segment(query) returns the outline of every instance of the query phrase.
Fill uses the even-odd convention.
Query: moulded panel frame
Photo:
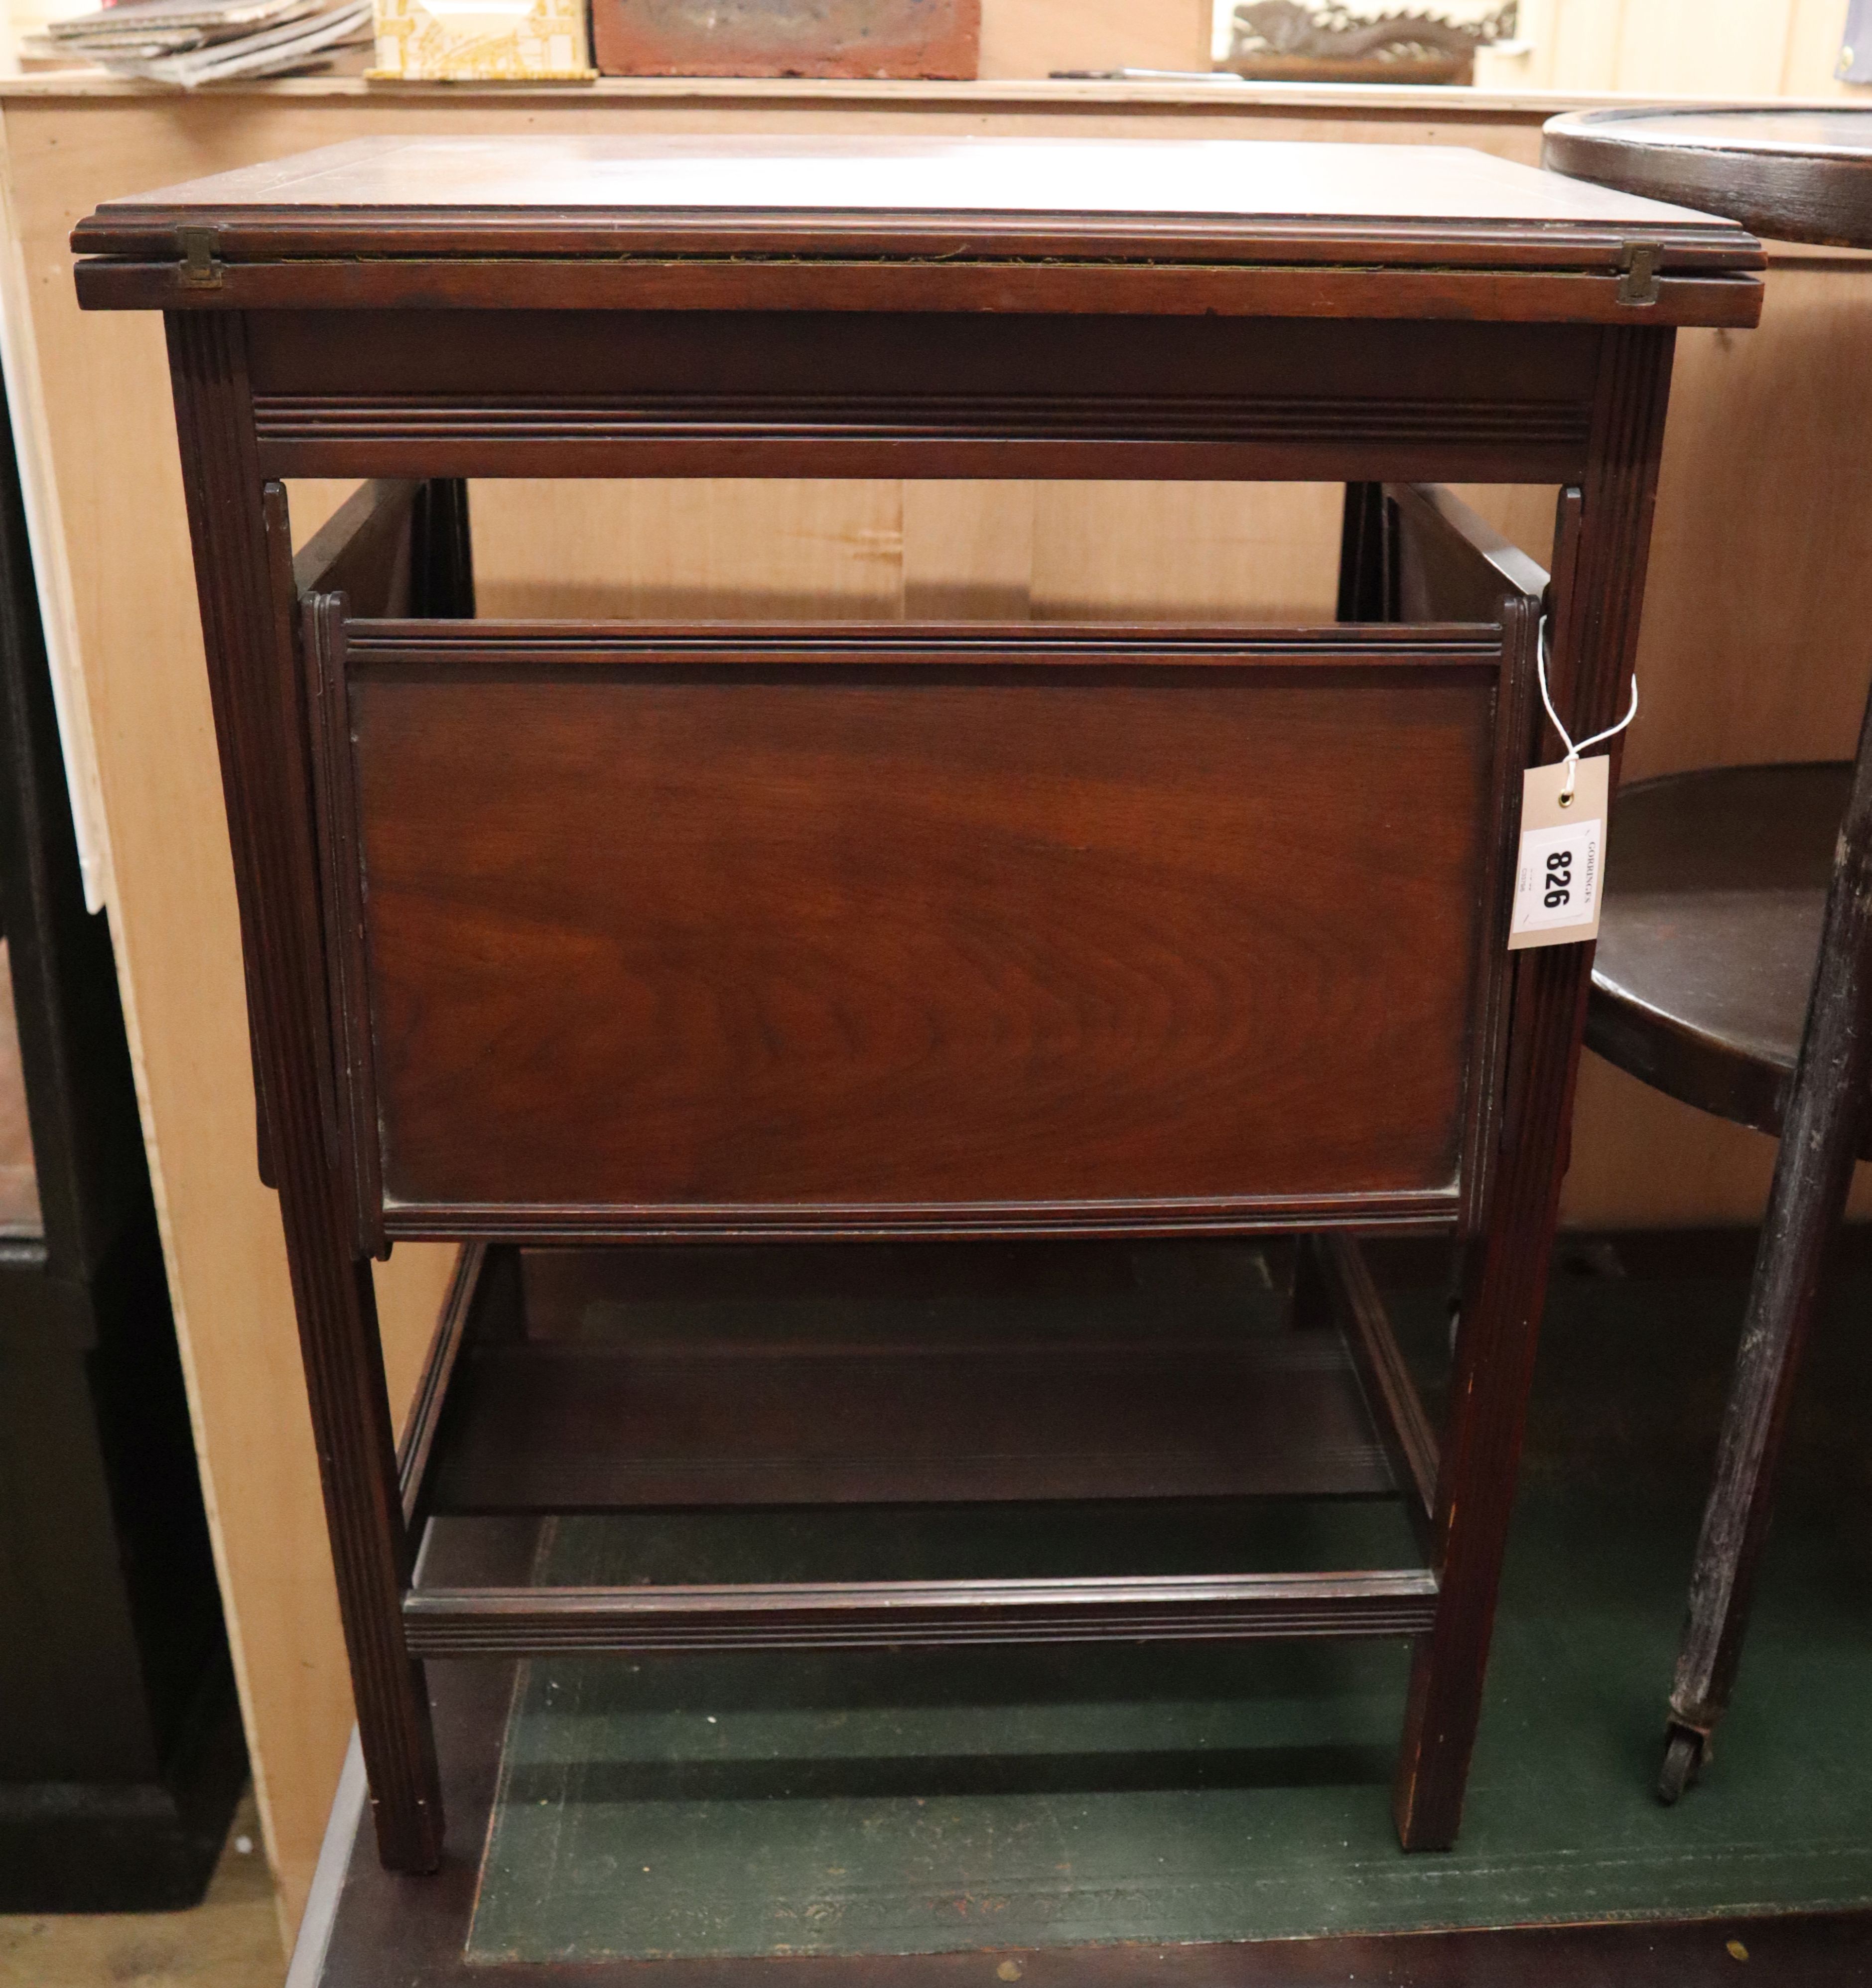
[[[982,626],[647,628],[630,624],[345,622],[341,598],[313,597],[305,614],[335,1040],[338,1044],[346,1169],[362,1247],[380,1249],[398,1237],[584,1238],[1220,1233],[1326,1226],[1462,1228],[1483,1199],[1479,1181],[1499,1080],[1507,962],[1497,938],[1503,911],[1499,848],[1524,749],[1523,695],[1501,696],[1505,655],[1526,649],[1526,627],[1347,625],[1308,631]],[[1448,979],[1463,982],[1449,1032],[1448,1164],[1431,1177],[1344,1188],[1326,1179],[1301,1192],[1208,1188],[1200,1194],[657,1195],[409,1194],[397,1185],[400,1100],[379,1085],[380,1039],[399,1040],[419,1009],[382,1013],[370,934],[389,913],[369,871],[373,827],[360,800],[360,702],[387,688],[425,708],[437,691],[504,685],[535,695],[555,683],[630,695],[632,685],[660,685],[667,699],[729,682],[738,700],[759,686],[966,683],[971,705],[984,685],[1150,686],[1215,684],[1231,672],[1250,695],[1282,686],[1299,699],[1328,695],[1362,699],[1363,689],[1472,686],[1473,823],[1465,848],[1465,943]],[[482,1128],[509,1168],[523,1128]]]
[[[1604,332],[1595,324],[1432,321],[917,313],[408,310],[255,312],[245,319],[258,465],[265,478],[786,477],[1569,483],[1584,476]]]

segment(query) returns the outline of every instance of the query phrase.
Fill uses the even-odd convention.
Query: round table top
[[[1556,116],[1544,127],[1543,163],[1551,169],[1618,189],[1727,217],[1772,238],[1872,248],[1872,110],[1708,109],[1606,110]]]

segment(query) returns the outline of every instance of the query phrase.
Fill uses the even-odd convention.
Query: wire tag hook
[[[1549,651],[1549,617],[1543,613],[1539,627],[1537,642],[1537,678],[1542,700],[1547,717],[1566,749],[1564,760],[1565,776],[1557,802],[1561,808],[1570,808],[1573,803],[1577,771],[1582,754],[1591,747],[1610,740],[1629,726],[1637,716],[1640,702],[1635,671],[1632,677],[1630,705],[1624,718],[1576,745],[1554,708],[1549,692],[1546,664]]]

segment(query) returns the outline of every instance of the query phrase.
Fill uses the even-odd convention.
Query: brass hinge
[[[224,266],[215,255],[218,237],[214,228],[186,226],[177,229],[177,238],[181,253],[179,280],[182,286],[194,289],[218,288],[222,285]]]
[[[1660,299],[1659,267],[1662,254],[1661,244],[1645,242],[1625,244],[1621,254],[1618,301],[1622,304],[1641,306],[1655,304]]]

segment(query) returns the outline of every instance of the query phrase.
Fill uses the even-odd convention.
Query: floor
[[[249,1794],[237,1811],[226,1847],[203,1902],[192,1910],[170,1913],[0,1917],[0,1988],[279,1988],[287,1969],[273,1887],[260,1847],[258,1818]]]
[[[1872,1630],[1862,1442],[1829,1404],[1864,1400],[1872,1380],[1859,1332],[1872,1283],[1856,1266],[1837,1277],[1737,1704],[1707,1783],[1671,1812],[1651,1793],[1712,1407],[1741,1293],[1732,1276],[1637,1275],[1603,1249],[1563,1264],[1549,1305],[1529,1447],[1461,1844],[1448,1856],[1404,1858],[1393,1840],[1387,1795],[1406,1681],[1405,1652],[1394,1644],[813,1653],[534,1662],[519,1696],[468,1950],[478,1964],[726,1955],[941,1952],[982,1946],[1264,1940],[1428,1929],[1864,1908],[1872,1904],[1872,1705],[1863,1688]],[[1353,1500],[1285,1500],[1271,1508],[1160,1503],[1143,1528],[1126,1506],[1023,1505],[961,1511],[661,1514],[559,1521],[542,1577],[574,1585],[634,1580],[803,1579],[1403,1564],[1411,1543],[1394,1507]],[[1432,1384],[1446,1327],[1440,1285],[1401,1286],[1393,1263],[1393,1310]],[[1238,1334],[1289,1336],[1277,1297],[1178,1280],[1189,1327],[1199,1300],[1224,1305]],[[1073,1302],[1081,1326],[1120,1328],[1134,1294],[1113,1286]],[[1161,1245],[1136,1273],[1147,1294],[1166,1281]]]
[[[1872,1905],[1872,1709],[1863,1690],[1872,1608],[1839,1538],[1788,1525],[1754,1626],[1748,1683],[1706,1783],[1671,1812],[1651,1793],[1689,1537],[1613,1502],[1531,1491],[1519,1511],[1461,1843],[1446,1856],[1404,1857],[1393,1838],[1387,1795],[1404,1695],[1404,1653],[1394,1645],[976,1652],[795,1655],[784,1668],[740,1658],[536,1663],[508,1740],[504,1782],[468,1949],[476,1963],[774,1953],[943,1952],[983,1945],[1213,1942]]]
[[[1590,1767],[1586,1732],[1630,1754],[1632,1777],[1647,1771],[1686,1548],[1749,1266],[1745,1237],[1693,1246],[1659,1238],[1572,1246],[1563,1254],[1534,1404],[1522,1537],[1554,1529],[1527,1524],[1566,1483],[1587,1485],[1603,1499],[1603,1523],[1562,1526],[1558,1542],[1588,1563],[1638,1564],[1627,1552],[1610,1550],[1617,1517],[1668,1547],[1640,1585],[1656,1587],[1662,1641],[1618,1702],[1575,1704],[1572,1742],[1554,1763],[1564,1783]],[[1702,1836],[1730,1793],[1766,1789],[1773,1749],[1751,1760],[1750,1729],[1768,1716],[1809,1728],[1806,1770],[1796,1761],[1788,1797],[1826,1778],[1830,1685],[1816,1694],[1813,1662],[1848,1671],[1867,1641],[1865,1520],[1872,1515],[1872,1466],[1858,1412],[1872,1385],[1872,1344],[1857,1327],[1872,1298],[1872,1248],[1860,1234],[1839,1276],[1802,1398],[1774,1563],[1797,1613],[1822,1601],[1815,1623],[1790,1640],[1777,1635],[1771,1609],[1752,1647],[1744,1699],[1711,1781],[1672,1819],[1648,1808],[1636,1823]],[[0,1918],[0,1988],[280,1988],[286,1972],[275,1906],[250,1801],[242,1807],[205,1902],[189,1913],[69,1919]],[[535,1861],[516,1834],[489,1871],[493,1893],[472,1941],[482,1963],[526,1949],[542,1931],[533,1912],[520,1909],[510,1881]],[[1522,1623],[1532,1652],[1556,1652],[1590,1627],[1558,1581],[1549,1575],[1509,1594],[1504,1652],[1518,1639],[1513,1619],[1544,1588],[1548,1604]],[[556,1873],[559,1908],[579,1905],[570,1944],[593,1955],[619,1951],[614,1926],[580,1893],[582,1859],[573,1858]],[[1491,1800],[1488,1783],[1512,1778],[1527,1735],[1497,1732],[1502,1776],[1479,1762],[1478,1810]],[[1756,1812],[1765,1843],[1779,1851],[1786,1823]],[[746,1929],[745,1951],[782,1945],[764,1925]],[[1772,1886],[1734,1902],[1772,1908],[1786,1902]],[[1354,1785],[1364,1777],[1360,1760],[1325,1784]],[[1424,1307],[1424,1351],[1438,1335],[1437,1314]],[[898,1750],[865,1746],[876,1771]],[[698,1841],[697,1861],[711,1862],[724,1846]],[[622,1841],[593,1841],[600,1859],[617,1856]],[[752,1734],[772,1768],[772,1735]],[[1728,1946],[1718,1957],[1740,1969],[1743,1955]],[[1861,1853],[1872,1844],[1872,1828],[1856,1831]],[[505,1818],[524,1824],[524,1800]]]

